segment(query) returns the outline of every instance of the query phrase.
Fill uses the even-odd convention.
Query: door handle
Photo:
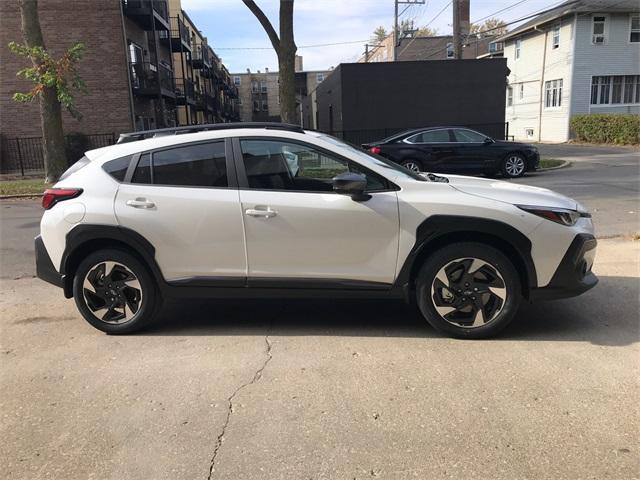
[[[145,209],[151,209],[155,207],[155,203],[147,200],[148,199],[142,198],[137,198],[134,200],[127,200],[126,205],[134,208]]]
[[[257,207],[253,209],[246,209],[245,212],[248,215],[254,217],[260,217],[269,218],[277,216],[277,212],[270,207],[264,208],[259,208]]]

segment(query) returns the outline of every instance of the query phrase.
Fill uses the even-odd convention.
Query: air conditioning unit
[[[592,40],[593,44],[603,44],[605,43],[605,39],[604,35],[593,35]]]

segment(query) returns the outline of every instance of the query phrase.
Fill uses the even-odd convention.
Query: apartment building
[[[89,135],[174,126],[178,124],[231,121],[238,118],[235,106],[237,91],[227,70],[195,25],[181,7],[179,0],[96,0],[81,2],[71,2],[67,0],[39,0],[39,14],[45,42],[52,55],[58,58],[75,42],[85,43],[85,54],[77,69],[87,85],[88,93],[77,95],[77,106],[83,118],[79,121],[65,113],[63,120],[66,133],[76,132]],[[29,82],[16,76],[17,71],[29,65],[28,60],[11,53],[7,46],[10,41],[22,42],[19,2],[2,1],[0,8],[0,140],[41,136],[38,103],[19,104],[10,99],[15,92],[28,91],[33,85]]]
[[[245,73],[232,73],[233,84],[239,89],[239,116],[242,121],[280,121],[279,76],[278,72],[270,72],[268,68],[263,71],[252,72],[248,68]],[[296,96],[298,105],[302,105],[302,100],[324,80],[331,70],[301,71],[296,70]],[[296,69],[302,68],[302,57],[296,57]],[[300,116],[297,123],[301,122]]]
[[[506,119],[510,125],[510,132],[516,139],[555,142],[563,142],[571,139],[570,120],[574,114],[605,113],[640,113],[640,4],[635,0],[620,0],[608,3],[596,0],[575,0],[566,3],[523,24],[499,39],[504,43],[504,55],[507,59],[510,72],[506,95]]]

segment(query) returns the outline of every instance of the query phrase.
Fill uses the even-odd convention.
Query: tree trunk
[[[280,9],[279,16],[280,34],[279,38],[270,22],[266,16],[253,0],[242,0],[262,25],[268,36],[278,56],[279,72],[279,93],[280,99],[281,121],[287,123],[295,124],[299,123],[296,108],[295,61],[295,56],[297,49],[294,39],[293,24],[293,12],[294,0],[280,0]]]
[[[62,121],[62,112],[60,103],[57,98],[57,92],[55,87],[49,87],[45,86],[39,96],[41,127],[43,138],[43,148],[46,183],[54,183],[67,167],[67,162],[65,150],[65,142]],[[30,48],[39,46],[46,50],[39,21],[37,0],[20,0],[20,5],[22,24],[22,31],[25,43]],[[32,58],[33,67],[39,67],[39,62]]]

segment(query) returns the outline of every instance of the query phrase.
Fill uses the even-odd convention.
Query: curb
[[[0,200],[3,199],[24,198],[38,198],[43,196],[42,192],[39,194],[22,194],[4,195],[0,195]]]
[[[545,171],[550,171],[565,168],[571,166],[572,162],[565,160],[563,163],[557,166],[553,167],[544,168],[540,168],[536,171],[544,172]]]

